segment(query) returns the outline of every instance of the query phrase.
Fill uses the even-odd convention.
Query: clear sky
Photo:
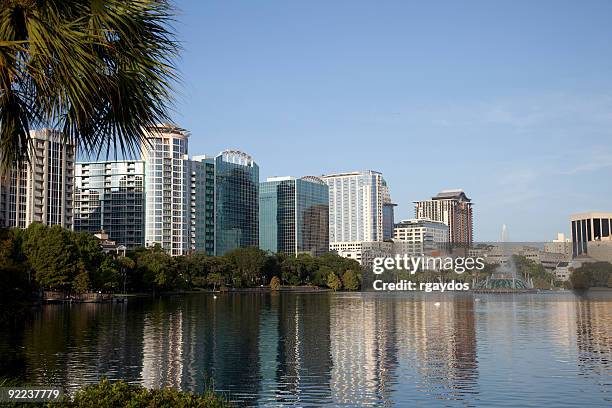
[[[216,154],[225,148],[236,148],[251,154],[259,164],[261,180],[274,175],[318,175],[332,172],[371,169],[383,172],[397,206],[396,219],[413,217],[413,201],[430,197],[442,189],[462,187],[475,203],[475,234],[477,240],[499,240],[502,224],[507,224],[511,241],[548,240],[567,230],[569,213],[612,208],[612,0],[540,1],[267,1],[178,1],[177,35],[185,48],[178,63],[183,79],[176,102],[175,122],[191,131],[190,154]]]

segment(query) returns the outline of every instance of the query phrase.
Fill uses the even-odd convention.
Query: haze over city
[[[508,224],[509,240],[550,240],[557,231],[568,233],[568,218],[571,213],[593,210],[609,210],[612,187],[607,181],[612,175],[612,80],[612,29],[609,24],[612,3],[604,1],[574,2],[456,2],[293,2],[180,2],[176,27],[184,49],[179,65],[183,79],[177,98],[175,122],[191,131],[190,154],[216,154],[229,146],[250,152],[261,167],[260,179],[276,175],[304,175],[370,169],[383,172],[396,202],[396,220],[414,216],[412,201],[426,199],[446,188],[463,188],[475,204],[475,240],[498,240],[502,224]]]

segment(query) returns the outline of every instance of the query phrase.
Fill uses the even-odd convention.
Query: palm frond
[[[173,18],[171,5],[165,0],[78,0],[70,1],[52,0],[46,1],[2,0],[0,14],[0,164],[5,168],[28,160],[29,129],[46,126],[62,130],[66,143],[76,144],[88,156],[134,155],[149,138],[149,129],[157,124],[169,121],[173,86],[179,79],[174,63],[179,50],[172,28]]]

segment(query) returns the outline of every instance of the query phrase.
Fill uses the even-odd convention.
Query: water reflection
[[[581,299],[571,294],[474,297],[470,295],[442,296],[436,299],[386,294],[246,294],[220,295],[216,300],[209,294],[134,300],[125,305],[94,305],[50,306],[40,309],[35,318],[15,330],[0,332],[0,376],[16,376],[34,384],[57,384],[73,390],[82,383],[98,381],[102,376],[142,384],[148,387],[171,386],[201,393],[208,384],[246,405],[404,405],[414,403],[427,406],[502,406],[512,398],[513,404],[544,403],[561,398],[562,403],[607,406],[610,402],[612,363],[612,295]]]

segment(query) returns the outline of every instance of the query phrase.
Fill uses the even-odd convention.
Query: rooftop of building
[[[413,219],[410,219],[402,220],[394,225],[394,227],[406,227],[422,225],[427,224],[434,224],[440,226],[448,227],[447,225],[440,221],[432,220],[428,218],[421,218],[415,219],[417,218]]]
[[[464,201],[471,201],[462,189],[447,189],[449,190],[444,190],[440,192],[435,196],[431,199],[435,200],[452,199],[456,199]]]
[[[326,184],[321,178],[317,176],[308,175],[300,178],[302,180],[318,184]]]
[[[221,157],[223,161],[230,163],[237,164],[245,166],[253,166],[255,163],[254,159],[248,154],[242,151],[235,149],[228,149],[219,153],[216,157]]]
[[[364,170],[362,171],[345,172],[322,175],[320,177],[323,179],[327,178],[346,177],[364,175],[370,175],[374,174],[378,175],[382,175],[382,173],[377,171],[369,170]]]
[[[598,218],[612,218],[612,212],[604,212],[592,211],[590,212],[578,213],[570,215],[570,220],[573,221],[585,219]]]
[[[159,137],[164,134],[170,134],[180,136],[183,138],[188,138],[191,134],[189,131],[174,124],[170,123],[162,123],[154,126],[147,127],[147,130],[152,133],[154,137]]]
[[[268,177],[266,180],[266,182],[270,182],[289,181],[297,179],[293,176],[271,176],[273,177]]]
[[[276,176],[268,177],[264,183],[269,183],[286,181],[290,181],[301,180],[307,182],[324,185],[326,184],[320,177],[314,176],[305,176],[298,178],[291,176]]]

